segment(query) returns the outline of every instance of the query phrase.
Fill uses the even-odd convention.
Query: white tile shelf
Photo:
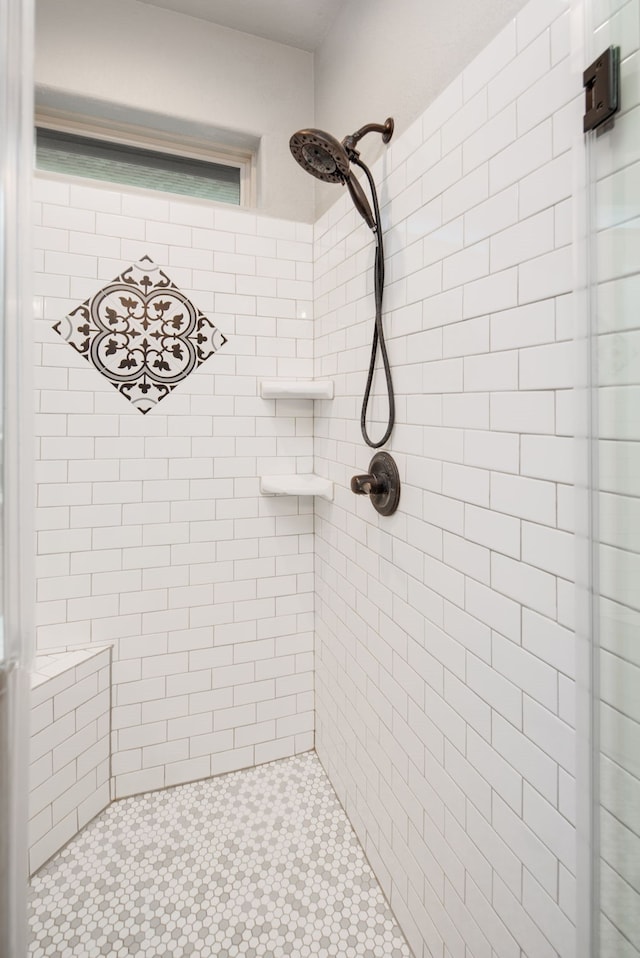
[[[260,383],[261,397],[265,399],[278,399],[282,398],[297,399],[334,399],[334,384],[332,380],[282,380],[264,380]]]
[[[301,495],[305,496],[316,495],[329,500],[333,500],[333,482],[313,474],[287,475],[263,476],[260,480],[260,492],[265,495],[285,495],[292,496]],[[309,379],[291,380],[263,380],[260,384],[260,394],[263,399],[334,399],[334,385],[332,380],[313,380]]]
[[[286,475],[264,476],[260,478],[260,490],[262,494],[273,495],[286,495],[293,496],[300,495],[307,496],[316,495],[329,500],[333,500],[333,482],[322,477],[312,474],[298,474],[296,475]]]

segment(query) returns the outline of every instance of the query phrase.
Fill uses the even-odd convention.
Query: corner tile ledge
[[[292,475],[263,476],[260,480],[260,490],[262,494],[273,495],[298,495],[309,496],[316,495],[331,501],[333,497],[333,482],[329,480],[313,474]]]
[[[334,399],[334,384],[332,380],[267,380],[260,382],[260,392],[263,399],[273,398],[310,399]]]

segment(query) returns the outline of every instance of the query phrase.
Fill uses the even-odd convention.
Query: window
[[[246,178],[250,164],[248,156],[225,162],[203,156],[206,151],[201,148],[192,152],[173,152],[165,141],[159,148],[113,139],[104,139],[37,125],[36,132],[36,165],[39,170],[82,177],[104,182],[171,193],[237,205],[246,202],[243,192],[243,183]]]

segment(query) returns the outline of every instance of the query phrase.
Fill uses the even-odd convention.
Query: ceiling
[[[184,14],[309,51],[315,50],[325,37],[335,19],[348,0],[140,0],[145,3]]]

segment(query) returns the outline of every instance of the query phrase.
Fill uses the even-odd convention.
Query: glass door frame
[[[577,880],[577,954],[584,958],[616,958],[601,940],[601,857],[603,852],[600,831],[601,807],[601,744],[601,680],[602,641],[606,648],[608,640],[605,628],[601,634],[600,525],[599,498],[602,484],[599,473],[601,433],[611,438],[599,421],[600,391],[612,383],[606,357],[599,363],[603,333],[617,330],[602,329],[598,295],[602,264],[598,261],[598,230],[603,231],[597,186],[603,150],[618,150],[612,132],[605,130],[600,142],[597,130],[576,138],[574,153],[574,289],[579,381],[576,386],[576,408],[578,419],[576,466],[576,499],[577,503],[576,546],[577,569],[576,588],[577,768],[576,786]],[[625,38],[620,35],[619,24],[608,29],[597,29],[595,0],[571,0],[572,48],[576,69],[585,69],[603,50],[607,43],[624,47]],[[611,19],[624,6],[623,2],[611,9]],[[637,99],[631,102],[631,109],[637,109]],[[622,115],[629,108],[621,102]],[[623,273],[603,277],[608,280]],[[640,552],[634,543],[633,553]]]
[[[593,335],[594,310],[592,221],[593,195],[589,142],[580,129],[575,129],[573,139],[573,272],[576,373],[574,412],[576,421],[575,444],[575,547],[576,581],[575,589],[576,703],[576,954],[584,958],[596,958],[594,904],[597,900],[596,885],[594,828],[596,823],[594,796],[595,777],[594,720],[595,663],[594,632],[597,571],[594,567],[594,524],[597,518],[594,506],[597,477],[594,473],[595,408],[594,404]],[[592,0],[570,0],[572,73],[579,78],[589,61]]]
[[[29,707],[29,679],[34,643],[33,427],[31,389],[33,309],[30,292],[32,271],[31,196],[33,137],[33,79],[34,23],[33,0],[0,0],[0,230],[0,355],[2,475],[0,536],[2,540],[2,605],[0,619],[0,954],[18,958],[27,955],[26,902],[28,874],[27,855]]]

